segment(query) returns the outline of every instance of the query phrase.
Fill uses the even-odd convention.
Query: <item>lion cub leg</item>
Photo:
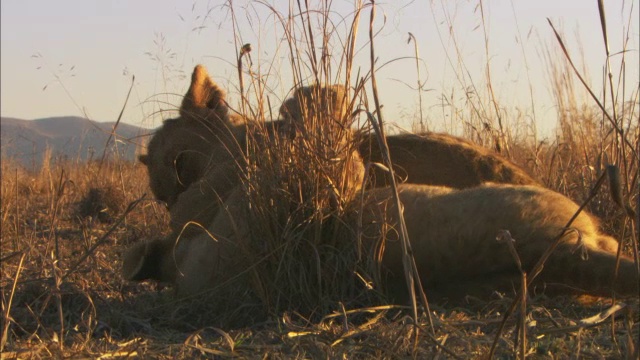
[[[179,237],[175,233],[165,238],[136,244],[129,249],[123,257],[123,276],[128,280],[137,281],[152,280],[172,284],[175,288],[175,292],[178,297],[183,297],[194,295],[211,286],[213,275],[220,271],[220,247],[216,239],[208,234],[200,232],[199,235],[190,234],[191,236]]]
[[[169,236],[135,244],[127,250],[123,256],[123,265],[122,272],[125,279],[132,281],[154,280],[159,282],[172,284],[176,282],[177,267],[184,255],[185,246],[176,246],[177,233],[174,233]]]

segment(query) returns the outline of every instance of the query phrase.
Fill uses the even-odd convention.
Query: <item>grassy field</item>
[[[2,159],[1,238],[1,285],[2,317],[1,358],[209,358],[237,357],[242,358],[483,358],[492,353],[496,358],[566,359],[638,358],[640,321],[638,299],[603,299],[544,296],[535,294],[513,312],[509,310],[517,301],[515,293],[494,293],[489,299],[467,298],[461,303],[430,303],[430,314],[422,308],[414,322],[410,307],[398,305],[351,306],[348,298],[343,302],[319,303],[316,310],[299,311],[293,307],[275,313],[265,312],[261,304],[248,302],[219,308],[206,297],[195,301],[176,300],[163,284],[126,282],[121,275],[121,255],[131,244],[168,233],[169,215],[164,205],[152,198],[144,165],[114,159],[82,163],[59,160],[49,155],[40,172],[28,172],[10,159]],[[504,120],[506,110],[496,113],[476,109],[502,108],[492,96],[468,98],[467,107],[454,112],[464,126],[461,136],[497,151],[522,167],[543,184],[581,203],[594,194],[586,209],[601,219],[603,231],[621,240],[623,252],[637,256],[638,240],[640,129],[638,125],[638,88],[630,94],[582,99],[577,95],[585,90],[568,60],[574,60],[562,51],[548,59],[559,119],[554,138],[539,140],[528,125]],[[249,117],[267,119],[262,75],[240,68],[239,94],[229,94],[242,100],[238,110]],[[326,57],[307,59],[302,44],[288,38],[295,82],[310,78],[327,83],[332,79]],[[347,34],[341,53],[340,70],[351,75],[356,33]],[[375,70],[349,85],[355,89],[372,88],[367,96],[376,97]],[[313,32],[304,19],[286,19],[281,20],[296,23],[308,38],[328,39]],[[348,20],[354,23],[369,21],[370,7],[362,7],[362,14]],[[383,112],[373,100],[367,112],[378,115]],[[312,71],[300,65],[301,58],[314,64]],[[328,17],[330,5],[313,16]],[[606,79],[606,89],[617,89],[611,77]],[[601,184],[597,180],[609,170],[607,181]],[[368,45],[374,59],[374,39]]]
[[[414,339],[409,307],[393,306],[347,309],[336,303],[333,313],[300,314],[293,310],[271,317],[256,319],[239,315],[260,304],[245,304],[234,313],[216,313],[204,302],[180,302],[172,298],[168,290],[157,284],[135,284],[124,281],[120,274],[120,254],[130,244],[166,231],[168,216],[163,206],[143,194],[148,194],[146,170],[142,165],[129,163],[83,164],[54,164],[37,174],[24,173],[8,162],[2,169],[2,251],[3,358],[96,357],[124,357],[181,358],[226,356],[278,358],[396,358],[433,356],[469,358],[486,354],[496,336],[505,311],[514,299],[514,294],[495,294],[491,300],[469,299],[463,304],[431,304],[433,328],[424,313],[419,319],[420,331]],[[636,301],[622,306],[613,316],[592,323],[580,321],[606,311],[612,305],[609,299],[583,303],[572,298],[547,298],[541,296],[528,303],[526,316],[514,315],[509,318],[498,342],[497,353],[507,357],[513,356],[518,321],[526,322],[526,351],[533,358],[625,358],[637,344],[640,328]],[[621,220],[615,215],[604,218],[606,224],[614,229]]]

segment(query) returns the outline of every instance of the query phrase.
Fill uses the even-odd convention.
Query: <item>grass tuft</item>
[[[97,188],[93,187],[89,188],[87,192],[77,204],[77,216],[81,219],[88,218],[99,221],[103,223],[110,223],[114,221],[115,217],[123,211],[125,207],[124,197],[121,191],[111,186],[107,185],[102,188]]]

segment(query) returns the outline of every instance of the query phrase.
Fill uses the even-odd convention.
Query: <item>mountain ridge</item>
[[[92,158],[101,158],[115,122],[99,122],[76,116],[62,116],[60,117],[50,117],[32,120],[27,120],[11,117],[0,117],[0,138],[2,162],[10,159],[31,170],[38,170],[42,165],[47,149],[51,149],[51,158],[56,159],[65,159],[82,162]],[[146,146],[147,136],[152,130],[125,123],[119,123],[114,136],[107,147],[107,153],[110,157],[133,161],[138,153]]]

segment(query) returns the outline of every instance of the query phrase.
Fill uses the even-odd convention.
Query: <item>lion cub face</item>
[[[229,159],[229,151],[237,147],[236,140],[237,132],[242,131],[243,117],[229,114],[224,91],[212,81],[203,66],[197,65],[193,72],[191,84],[181,104],[179,118],[165,121],[162,127],[156,131],[148,146],[148,154],[139,156],[139,160],[147,166],[150,180],[150,186],[156,198],[167,203],[170,208],[177,201],[178,195],[201,177],[209,164],[215,164],[217,159],[210,157],[217,152],[219,158]]]

